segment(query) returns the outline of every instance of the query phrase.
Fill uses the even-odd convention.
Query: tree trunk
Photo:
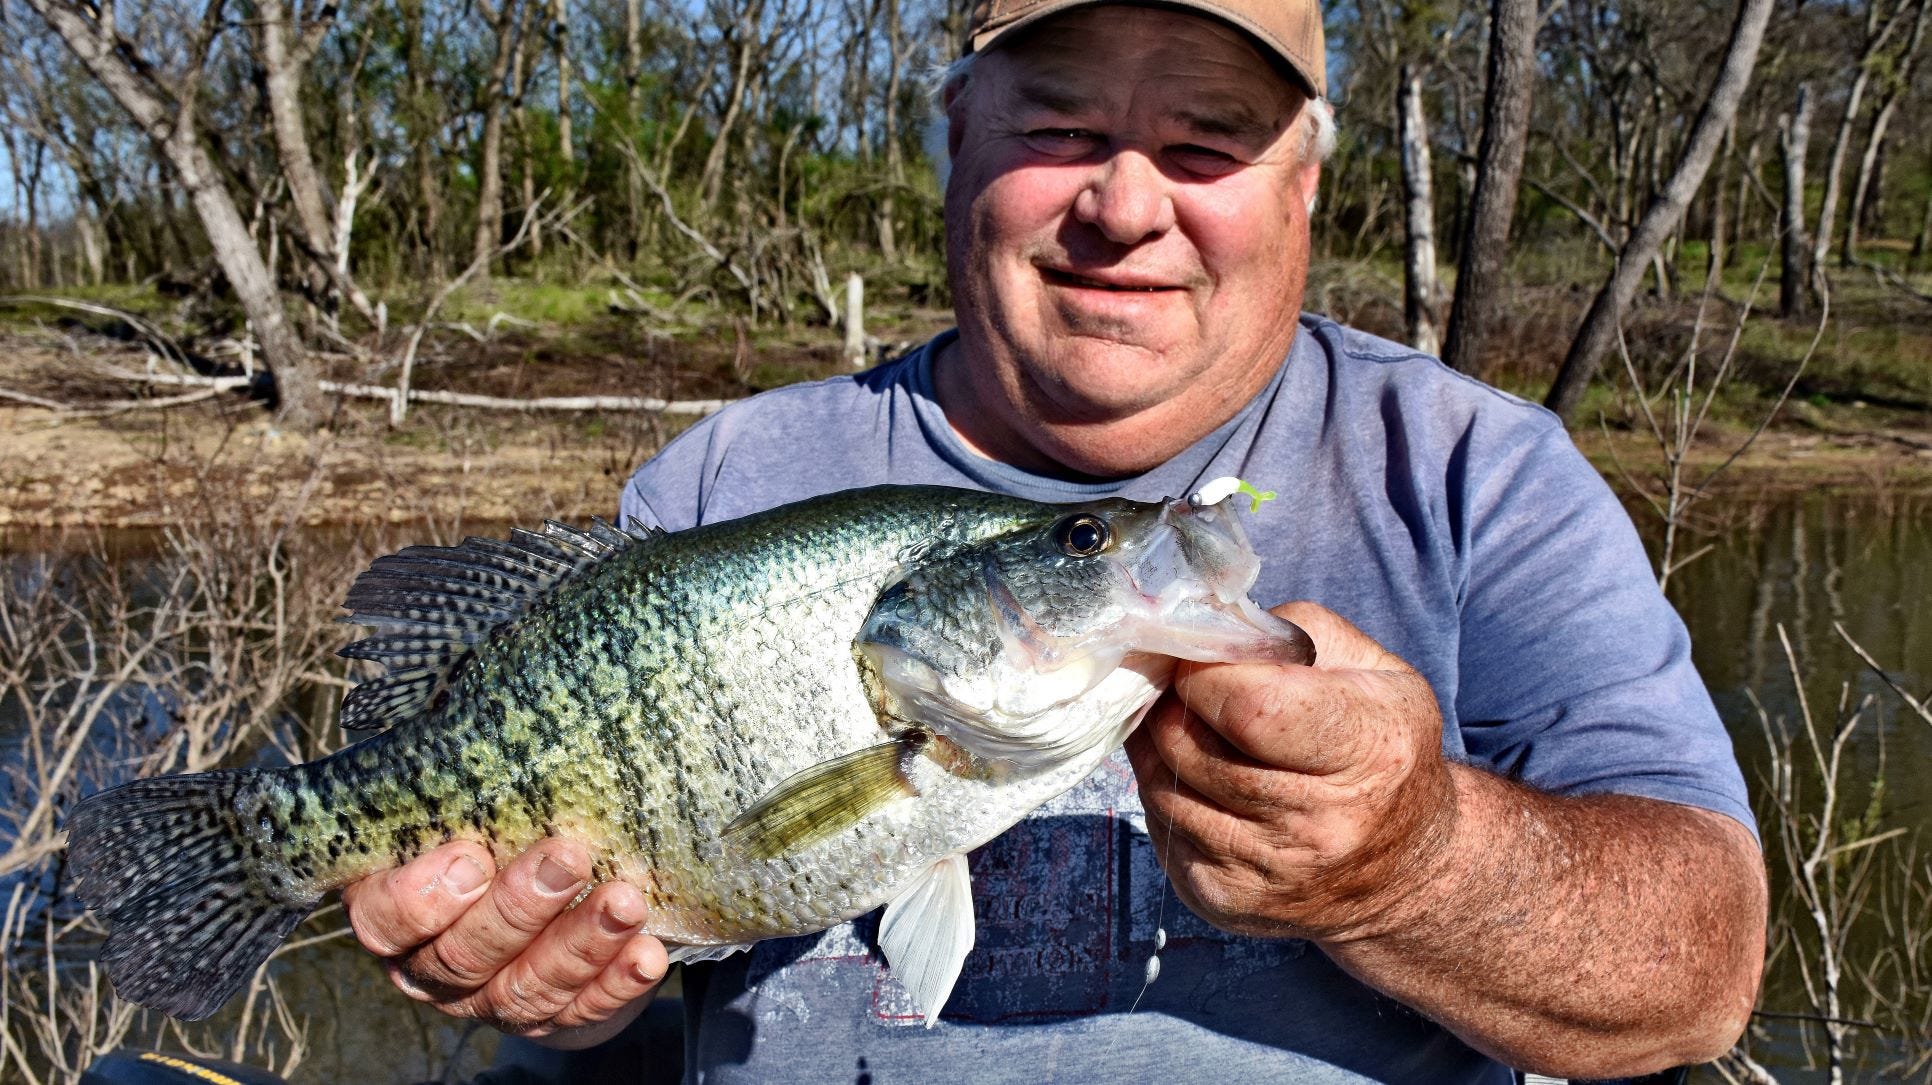
[[[1826,290],[1824,263],[1831,246],[1841,192],[1843,169],[1849,149],[1853,129],[1873,72],[1873,60],[1898,24],[1904,12],[1903,6],[1879,28],[1876,23],[1879,0],[1867,0],[1869,13],[1865,45],[1853,69],[1855,73],[1834,138],[1826,169],[1824,193],[1810,256],[1810,269],[1814,289],[1821,294]]]
[[[479,179],[477,221],[473,237],[472,260],[484,262],[477,278],[488,279],[494,253],[501,243],[502,203],[502,181],[501,150],[504,119],[502,103],[499,99],[486,107],[479,157],[478,175]]]
[[[1928,13],[1932,13],[1932,0],[1920,0],[1913,27],[1896,72],[1883,89],[1880,106],[1870,127],[1854,184],[1846,230],[1840,253],[1840,266],[1855,266],[1861,215],[1869,213],[1867,204],[1890,123],[1904,94],[1911,86],[1918,53],[1926,34]]]
[[[503,205],[502,180],[502,145],[506,106],[509,95],[505,85],[516,48],[517,17],[521,6],[520,0],[501,0],[501,7],[482,0],[476,5],[494,30],[495,50],[481,105],[484,116],[478,167],[479,191],[476,229],[473,237],[472,262],[482,262],[477,278],[488,279],[494,256],[501,244]]]
[[[1759,203],[1751,199],[1754,179],[1758,177],[1763,151],[1762,134],[1754,136],[1746,152],[1740,169],[1732,205],[1734,209],[1726,253],[1727,269],[1744,237],[1752,236],[1746,232],[1754,226],[1755,210]]]
[[[296,213],[296,221],[310,243],[324,257],[333,261],[331,200],[318,173],[306,135],[302,106],[302,78],[321,27],[312,26],[307,32],[297,26],[283,0],[256,0],[258,29],[265,88],[278,162]],[[324,5],[322,19],[329,19],[334,6]]]
[[[41,269],[43,261],[43,247],[39,221],[39,192],[46,147],[43,141],[28,133],[27,138],[32,148],[23,184],[26,219],[25,223],[24,268],[23,284],[29,289],[38,289],[41,283]],[[17,161],[13,168],[20,169]]]
[[[754,3],[745,9],[735,25],[736,48],[732,84],[728,91],[726,107],[720,120],[714,141],[707,155],[700,177],[700,197],[706,209],[714,207],[719,196],[733,130],[741,112],[750,77],[750,71],[757,35],[761,4]]]
[[[1919,227],[1908,260],[1908,267],[1915,273],[1932,248],[1932,192],[1925,199]]]
[[[1458,281],[1447,331],[1444,360],[1459,372],[1480,376],[1484,343],[1503,305],[1503,272],[1523,164],[1535,76],[1534,49],[1538,15],[1536,0],[1493,0],[1484,121],[1468,232],[1460,245]]]
[[[566,0],[551,0],[551,15],[553,26],[553,44],[557,69],[557,116],[559,147],[559,161],[565,176],[572,176],[575,157],[571,111],[570,106],[572,71],[569,47],[570,43],[569,14]]]
[[[520,180],[520,206],[527,209],[536,202],[536,190],[534,173],[536,158],[535,135],[530,124],[527,105],[527,94],[538,58],[531,30],[531,23],[536,5],[533,0],[524,5],[509,79],[512,99],[512,115],[518,143],[518,173]],[[534,230],[529,242],[532,259],[540,259],[542,254],[541,230]]]
[[[1693,126],[1672,177],[1652,203],[1626,243],[1610,278],[1600,291],[1573,341],[1545,404],[1566,420],[1573,414],[1602,357],[1616,339],[1622,315],[1641,280],[1650,259],[1673,230],[1704,177],[1750,79],[1774,0],[1744,0],[1733,28],[1720,71]]]
[[[262,360],[274,376],[280,421],[294,429],[309,430],[321,422],[323,402],[316,376],[301,340],[287,318],[273,280],[237,208],[197,136],[193,108],[199,71],[191,73],[189,83],[172,89],[180,107],[170,115],[151,70],[130,60],[112,26],[101,26],[91,16],[61,0],[28,0],[28,4],[61,38],[68,48],[160,149],[201,222],[216,259],[232,287],[261,348]]]
[[[93,220],[86,212],[76,209],[74,220],[86,286],[101,286],[105,277],[105,257],[99,231]]]
[[[1888,206],[1885,200],[1885,181],[1888,163],[1892,161],[1891,144],[1887,141],[1881,141],[1873,162],[1870,178],[1862,201],[1858,206],[1859,234],[1864,235],[1882,233],[1885,227],[1885,217]]]
[[[889,180],[896,186],[905,183],[900,101],[907,46],[899,0],[883,0],[888,67],[883,119],[883,147]],[[880,205],[878,217],[881,253],[886,263],[896,265],[900,259],[896,235],[896,189],[890,187]]]
[[[625,63],[624,74],[630,113],[629,117],[630,125],[625,132],[626,138],[635,138],[637,124],[641,117],[642,107],[643,58],[642,37],[641,0],[625,0]]]
[[[442,212],[444,204],[443,177],[435,159],[436,137],[442,126],[432,112],[433,97],[429,88],[430,64],[424,56],[424,0],[399,0],[402,21],[402,44],[408,100],[403,115],[404,128],[411,147],[410,168],[416,190],[415,215],[419,275],[436,280],[443,276]]]
[[[247,228],[207,155],[192,133],[191,126],[181,126],[163,147],[203,224],[216,257],[237,296],[261,346],[263,361],[274,375],[278,415],[291,429],[312,430],[322,422],[324,404],[317,377],[293,328],[288,321],[270,273],[248,235]]]
[[[1441,349],[1434,308],[1437,295],[1436,255],[1431,168],[1427,123],[1423,108],[1420,71],[1410,63],[1403,63],[1398,80],[1396,106],[1401,157],[1400,162],[1405,201],[1405,262],[1404,316],[1408,342],[1421,352],[1435,354]]]
[[[1736,160],[1736,126],[1735,121],[1726,131],[1720,151],[1721,158],[1717,175],[1710,191],[1708,232],[1709,242],[1706,283],[1716,282],[1721,285],[1722,274],[1729,258],[1729,237],[1731,214],[1726,197],[1731,188],[1730,175]]]
[[[1790,320],[1804,316],[1808,308],[1810,275],[1805,203],[1806,158],[1814,103],[1807,84],[1800,84],[1794,111],[1780,118],[1780,142],[1784,179],[1783,204],[1780,217],[1780,316]]]

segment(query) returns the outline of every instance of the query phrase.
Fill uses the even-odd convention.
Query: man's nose
[[[1121,150],[1110,155],[1098,165],[1087,184],[1076,197],[1073,211],[1079,220],[1096,226],[1108,239],[1121,244],[1133,244],[1171,229],[1174,224],[1174,208],[1167,189],[1167,180],[1153,161],[1139,151]]]

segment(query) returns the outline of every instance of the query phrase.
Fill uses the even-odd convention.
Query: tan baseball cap
[[[1324,31],[1319,0],[1160,0],[1154,5],[1196,11],[1222,20],[1248,33],[1262,46],[1280,57],[1305,86],[1318,97],[1326,96]],[[1100,3],[1122,2],[1118,0],[976,0],[969,25],[968,52],[982,52],[1003,36],[1057,13]]]

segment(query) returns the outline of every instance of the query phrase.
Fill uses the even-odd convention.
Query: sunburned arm
[[[1456,821],[1434,870],[1361,934],[1320,940],[1334,961],[1361,980],[1437,1020],[1479,1050],[1517,1068],[1585,1078],[1624,1076],[1713,1059],[1732,1045],[1747,1024],[1763,964],[1766,888],[1757,846],[1747,829],[1722,814],[1630,796],[1556,797],[1466,766],[1449,767],[1456,793]]]
[[[1276,610],[1314,635],[1320,662],[1313,668],[1234,666],[1190,668],[1129,743],[1149,817],[1174,829],[1155,837],[1177,892],[1198,914],[1229,930],[1262,936],[1310,938],[1354,976],[1437,1020],[1477,1049],[1517,1068],[1578,1077],[1621,1077],[1716,1057],[1744,1028],[1762,968],[1767,893],[1758,849],[1748,830],[1720,814],[1629,796],[1558,797],[1446,760],[1440,753],[1440,716],[1426,679],[1338,617],[1316,606],[1295,604]]]

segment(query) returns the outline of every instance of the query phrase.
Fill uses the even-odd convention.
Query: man
[[[1194,0],[1155,7],[1078,0],[994,1],[975,13],[972,59],[947,84],[949,261],[960,327],[898,362],[857,376],[758,396],[697,425],[637,472],[622,511],[674,530],[857,484],[931,481],[1064,500],[1114,493],[1151,500],[1236,474],[1281,493],[1248,519],[1265,567],[1255,597],[1302,624],[1318,642],[1316,667],[1190,666],[1117,760],[974,857],[979,940],[937,1029],[922,1030],[874,951],[872,919],[686,970],[687,1070],[708,1080],[1155,1080],[1510,1081],[1503,1065],[1585,1078],[1635,1074],[1718,1055],[1745,1025],[1761,967],[1765,890],[1741,778],[1628,520],[1553,418],[1402,348],[1300,314],[1311,209],[1327,136],[1319,10],[1307,0]],[[455,844],[345,893],[358,934],[414,996],[559,1048],[596,1044],[634,1018],[667,966],[634,889],[605,884],[568,912],[589,868],[581,846],[550,840],[495,877],[481,848]],[[1161,945],[1162,976],[1140,997],[1148,957]]]

